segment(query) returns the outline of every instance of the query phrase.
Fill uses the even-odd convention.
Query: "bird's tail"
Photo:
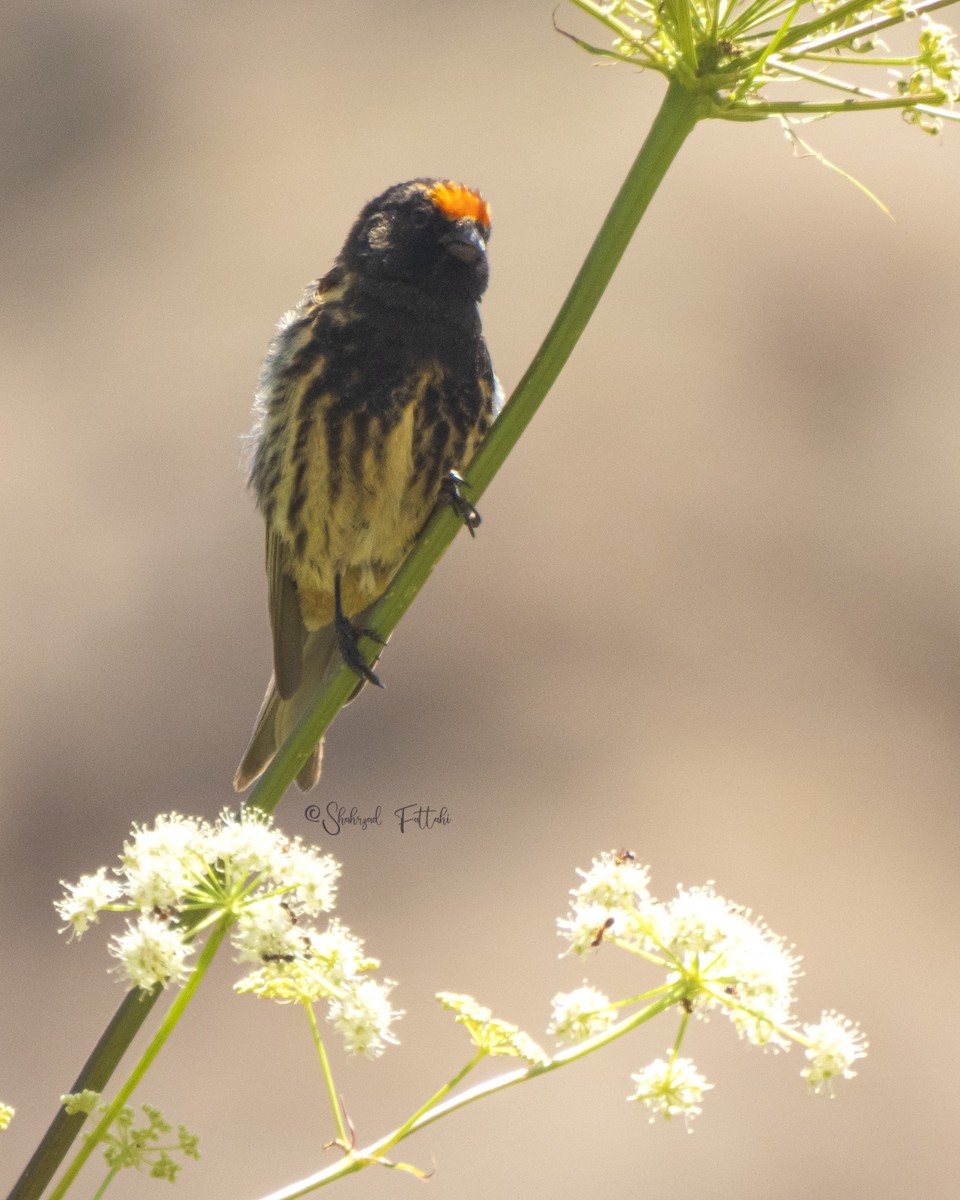
[[[285,701],[276,690],[275,679],[272,674],[248,747],[234,777],[234,790],[242,792],[262,774],[305,711],[308,702],[325,676],[340,663],[336,631],[332,624],[308,633],[304,642],[302,679],[298,690]],[[320,778],[323,743],[321,739],[297,775],[298,786],[304,792],[309,791]]]

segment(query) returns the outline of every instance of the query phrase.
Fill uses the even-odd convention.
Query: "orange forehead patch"
[[[489,227],[491,219],[490,205],[476,192],[454,181],[439,181],[427,192],[432,201],[449,220],[456,220],[466,217],[473,219],[485,227]]]

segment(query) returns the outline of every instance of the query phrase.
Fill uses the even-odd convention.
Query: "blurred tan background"
[[[832,1102],[804,1094],[800,1053],[771,1058],[739,1045],[723,1020],[695,1026],[686,1047],[715,1085],[692,1137],[625,1104],[630,1074],[673,1042],[672,1017],[602,1057],[434,1125],[403,1148],[403,1158],[430,1170],[433,1200],[520,1194],[832,1198],[956,1195],[958,800],[960,789],[960,410],[956,316],[960,282],[960,130],[930,141],[889,115],[814,128],[813,143],[884,198],[895,222],[813,160],[794,160],[776,125],[700,127],[680,156],[570,366],[484,502],[481,536],[458,538],[382,660],[387,691],[366,694],[334,726],[318,800],[354,805],[447,804],[453,823],[432,833],[346,830],[328,846],[344,862],[341,913],[398,982],[402,1044],[376,1063],[333,1058],[361,1142],[393,1126],[462,1063],[467,1042],[430,998],[440,988],[469,991],[543,1040],[550,996],[589,978],[603,988],[641,989],[611,951],[584,963],[558,959],[554,922],[591,855],[626,844],[652,866],[655,891],[705,881],[759,911],[806,955],[799,1007],[809,1020],[833,1005],[864,1022],[872,1054]],[[260,526],[237,462],[259,364],[275,320],[331,261],[360,205],[389,183],[427,173],[479,185],[494,205],[493,282],[483,312],[496,367],[509,391],[533,354],[644,134],[663,89],[659,79],[596,64],[551,30],[553,3],[137,3],[7,0],[1,38],[3,417],[2,719],[0,725],[3,1052],[0,1097],[19,1111],[0,1143],[0,1186],[12,1182],[122,994],[106,975],[105,934],[67,945],[51,908],[58,882],[113,861],[131,824],[172,808],[212,816],[224,805],[270,669]],[[225,962],[139,1094],[202,1135],[203,1162],[186,1167],[177,1195],[253,1198],[321,1167],[330,1125],[306,1027],[295,1013],[230,995],[234,969]],[[357,1198],[412,1195],[414,1180],[371,1170],[342,1186]],[[316,836],[295,792],[278,811],[288,832]],[[160,1195],[163,1185],[130,1177],[111,1196]]]

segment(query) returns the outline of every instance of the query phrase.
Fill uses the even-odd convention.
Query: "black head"
[[[478,193],[452,181],[420,179],[391,187],[364,207],[347,240],[339,260],[346,269],[356,271],[363,281],[384,290],[416,291],[441,304],[477,302],[487,287],[489,271],[486,249],[490,233],[490,208]]]

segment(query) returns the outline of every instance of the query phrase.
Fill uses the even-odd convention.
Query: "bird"
[[[419,178],[392,186],[365,204],[328,272],[307,287],[298,306],[282,317],[264,358],[254,404],[249,481],[265,523],[268,608],[273,644],[273,672],[248,746],[233,781],[242,793],[264,771],[305,710],[319,683],[345,661],[359,678],[351,700],[367,682],[382,686],[357,644],[363,635],[382,641],[364,625],[373,603],[382,595],[435,507],[446,499],[455,505],[473,534],[480,517],[459,490],[463,471],[503,404],[503,393],[492,367],[478,308],[489,281],[490,206],[479,191],[450,179]],[[300,790],[309,791],[320,779],[322,738],[296,775]]]

